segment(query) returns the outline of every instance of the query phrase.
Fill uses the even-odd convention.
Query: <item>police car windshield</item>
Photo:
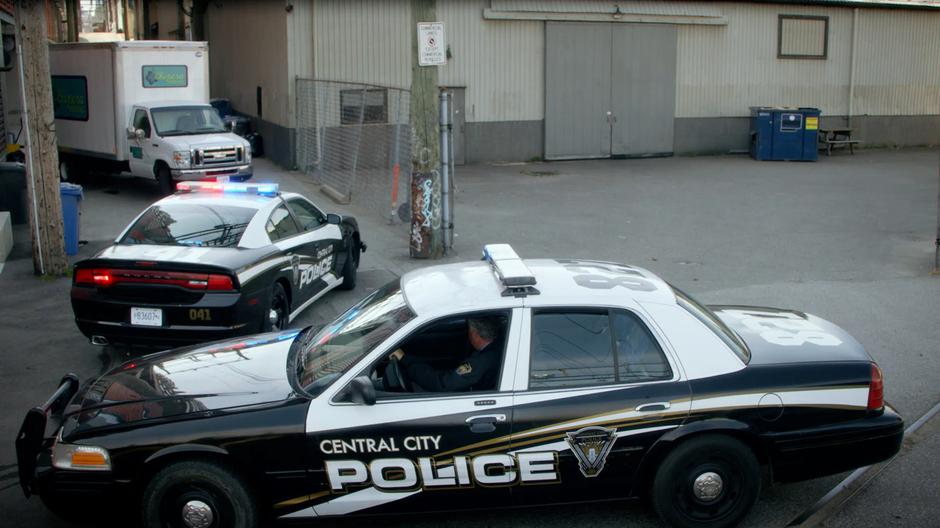
[[[400,288],[399,280],[394,280],[366,297],[317,333],[304,337],[291,353],[297,356],[289,359],[289,365],[293,365],[298,384],[310,397],[316,397],[339,377],[376,347],[416,316],[407,304]]]
[[[140,216],[118,243],[123,244],[142,244],[211,247],[233,247],[237,245],[243,233],[256,211],[250,208],[225,205],[191,204],[165,204],[153,206]]]

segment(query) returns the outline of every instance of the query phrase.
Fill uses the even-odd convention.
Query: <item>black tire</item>
[[[167,196],[172,194],[175,192],[175,188],[170,169],[164,165],[157,166],[156,175],[160,191],[162,195]]]
[[[658,514],[671,526],[686,528],[718,528],[735,526],[746,516],[758,498],[760,490],[760,467],[752,450],[736,439],[721,435],[705,435],[688,440],[672,451],[659,466],[654,479],[652,490],[652,502]],[[702,497],[696,494],[694,487],[695,480],[711,473],[720,477],[721,487],[716,489],[712,480],[711,491],[717,494],[713,497]]]
[[[206,528],[253,528],[259,525],[258,509],[248,488],[236,474],[221,466],[210,462],[186,461],[172,464],[158,471],[147,485],[142,498],[142,525],[146,528],[187,528],[182,516],[187,505],[206,507],[211,511],[212,521]]]
[[[359,244],[356,239],[351,238],[347,243],[346,257],[342,273],[343,281],[339,289],[347,290],[351,290],[355,288],[357,280],[357,270],[359,265],[360,253],[360,249]]]
[[[290,304],[286,293],[281,283],[277,282],[272,286],[271,300],[268,308],[263,314],[262,331],[276,331],[286,329],[288,322],[290,311]],[[272,311],[276,312],[276,321],[272,323],[270,312]]]

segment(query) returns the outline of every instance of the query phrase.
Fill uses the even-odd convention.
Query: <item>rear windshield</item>
[[[152,206],[133,224],[119,243],[124,244],[146,244],[205,247],[232,247],[237,245],[245,229],[256,211],[252,208],[224,205],[194,204],[167,204]]]
[[[750,360],[750,352],[742,339],[722,322],[710,309],[674,286],[670,285],[676,295],[678,304],[698,319],[717,335],[746,365]]]

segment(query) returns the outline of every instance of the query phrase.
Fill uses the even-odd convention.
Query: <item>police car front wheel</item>
[[[668,455],[658,469],[653,482],[652,502],[659,515],[672,526],[687,528],[698,527],[714,528],[735,526],[744,518],[758,498],[760,486],[760,467],[752,450],[736,439],[721,435],[706,435],[690,439],[681,444]]]
[[[217,464],[198,461],[186,461],[172,464],[156,473],[147,486],[143,496],[142,519],[144,528],[219,528],[223,527],[252,528],[259,525],[258,510],[247,487],[233,472]]]

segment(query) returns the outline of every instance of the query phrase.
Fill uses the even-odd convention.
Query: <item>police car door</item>
[[[288,207],[303,232],[300,241],[302,249],[298,252],[301,257],[300,264],[299,289],[306,300],[312,299],[338,279],[332,271],[335,267],[336,251],[343,235],[338,225],[328,223],[325,215],[311,203],[302,197],[294,197],[286,201]]]
[[[627,309],[575,307],[526,308],[529,327],[523,333],[522,353],[517,367],[512,449],[517,453],[547,453],[556,458],[555,486],[522,486],[514,490],[513,504],[532,504],[596,500],[626,497],[630,491],[631,480],[642,457],[659,437],[683,422],[689,411],[689,385],[681,377],[675,361],[661,339],[640,313]]]
[[[308,448],[315,488],[323,488],[313,508],[316,515],[373,514],[470,509],[510,505],[510,488],[518,484],[521,475],[517,460],[508,454],[512,415],[512,385],[520,333],[522,308],[514,309],[506,339],[500,379],[494,391],[455,393],[420,393],[378,398],[374,405],[332,401],[323,408],[322,419],[308,425]],[[396,348],[396,344],[379,353],[386,355]],[[311,417],[318,413],[311,407]]]

